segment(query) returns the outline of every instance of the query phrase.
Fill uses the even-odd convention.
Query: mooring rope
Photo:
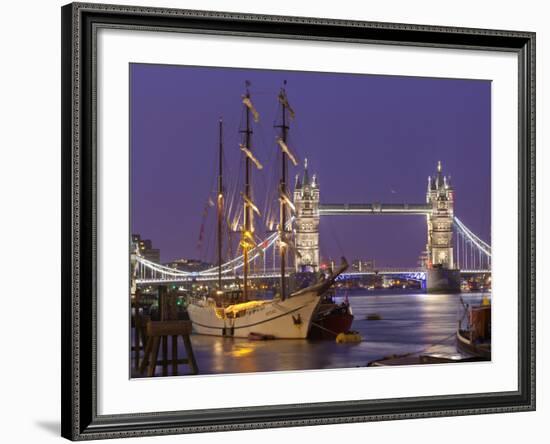
[[[338,336],[338,333],[337,333],[322,326],[316,323],[312,322],[311,321],[311,325],[313,325],[319,328],[332,334],[336,336]]]

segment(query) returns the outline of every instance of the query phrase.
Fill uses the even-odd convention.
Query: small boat
[[[491,360],[491,305],[489,301],[484,298],[482,304],[474,307],[466,306],[468,318],[466,328],[462,328],[460,321],[459,323],[456,334],[457,340],[457,348],[460,352],[486,360]]]
[[[252,165],[259,170],[263,168],[253,151],[251,117],[257,122],[260,117],[252,102],[247,81],[247,89],[242,101],[245,114],[245,126],[240,132],[243,137],[240,147],[245,163],[245,180],[242,195],[244,212],[241,233],[240,247],[243,257],[242,287],[227,293],[222,286],[222,229],[224,193],[222,170],[222,128],[220,123],[218,190],[218,250],[218,282],[216,290],[206,295],[194,295],[190,297],[187,310],[195,332],[200,334],[255,339],[261,338],[286,339],[306,338],[309,332],[312,319],[323,296],[332,286],[339,274],[348,267],[344,258],[339,270],[301,289],[292,292],[287,290],[286,274],[286,258],[288,250],[294,248],[290,237],[288,213],[294,209],[287,190],[287,159],[296,165],[296,159],[288,147],[287,136],[289,128],[288,119],[294,116],[287,99],[284,87],[277,98],[282,106],[281,124],[276,126],[281,131],[276,143],[281,149],[282,156],[281,175],[278,190],[280,206],[280,217],[278,231],[280,267],[280,281],[279,292],[271,299],[254,299],[249,288],[249,263],[250,251],[256,247],[254,232],[254,214],[261,216],[258,208],[253,201],[252,184]]]
[[[358,343],[362,341],[362,338],[358,331],[349,331],[347,332],[343,332],[338,334],[336,338],[336,343],[340,344],[343,343]]]
[[[411,365],[434,364],[460,363],[469,362],[476,362],[484,360],[476,356],[467,356],[460,354],[431,353],[433,354],[397,354],[384,357],[383,358],[374,360],[367,363],[367,367],[381,367],[392,366]]]
[[[377,321],[382,320],[382,318],[380,314],[376,313],[368,313],[365,318],[366,320],[371,321]]]
[[[349,332],[351,328],[354,318],[348,299],[338,304],[335,302],[332,294],[328,293],[321,302],[317,311],[312,321],[310,332],[308,338],[314,340],[334,340],[339,334]]]

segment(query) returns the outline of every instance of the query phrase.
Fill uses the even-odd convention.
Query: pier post
[[[134,341],[133,339],[134,347],[134,368],[137,372],[140,366],[140,341],[142,325],[141,324],[142,319],[139,311],[140,307],[140,290],[136,289],[134,297],[134,301],[133,305],[134,311],[133,315],[134,327]],[[145,342],[145,338],[142,338],[144,344]]]

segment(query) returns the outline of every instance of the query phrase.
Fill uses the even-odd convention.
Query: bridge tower
[[[460,284],[459,271],[455,270],[453,248],[454,191],[450,181],[450,176],[443,176],[441,163],[439,160],[436,175],[428,177],[428,184],[426,198],[428,204],[432,206],[432,211],[427,217],[427,246],[428,290],[439,291],[457,290]]]
[[[439,160],[436,175],[428,177],[427,203],[431,205],[433,209],[432,213],[427,216],[428,235],[427,244],[428,257],[429,262],[428,266],[437,266],[448,269],[454,268],[453,259],[453,237],[454,195],[453,189],[450,183],[450,178],[442,174],[442,168],[441,163]]]
[[[305,158],[303,178],[298,174],[296,178],[294,193],[295,217],[295,267],[297,272],[309,271],[314,272],[318,271],[319,267],[319,186],[315,175],[310,179],[308,171],[307,160]]]

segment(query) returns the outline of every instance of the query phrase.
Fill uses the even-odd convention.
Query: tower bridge
[[[461,269],[463,274],[490,273],[491,246],[482,240],[454,215],[454,191],[449,176],[443,176],[441,162],[438,163],[436,174],[428,177],[427,189],[424,203],[342,203],[324,204],[320,203],[320,188],[316,175],[309,175],[306,159],[303,173],[296,176],[293,198],[295,210],[294,216],[285,224],[287,230],[293,227],[294,237],[294,267],[297,272],[309,271],[316,272],[320,267],[319,226],[320,217],[355,215],[419,215],[426,218],[426,253],[422,266],[418,269],[385,269],[363,272],[363,274],[414,274],[424,280],[429,291],[454,291],[459,289]],[[137,283],[143,285],[157,284],[165,282],[176,283],[196,280],[205,281],[213,280],[218,274],[218,266],[198,272],[189,272],[173,269],[147,260],[139,256],[133,256],[134,271]],[[278,232],[271,234],[249,251],[247,261],[251,262],[267,254],[267,249],[278,247]],[[225,280],[235,279],[245,260],[242,255],[223,263],[221,272]],[[249,277],[253,279],[270,279],[278,277],[277,271],[264,269],[263,271]],[[344,278],[358,276],[354,271],[342,274]]]
[[[306,161],[303,177],[297,176],[294,194],[294,202],[296,210],[295,231],[296,256],[295,261],[296,271],[317,271],[319,267],[319,221],[321,216],[370,215],[420,215],[426,217],[427,229],[426,256],[424,265],[427,275],[427,290],[458,290],[460,283],[460,272],[455,265],[453,239],[454,213],[454,192],[449,176],[443,175],[441,162],[438,162],[436,174],[428,177],[426,203],[406,203],[396,204],[384,203],[320,204],[319,185],[315,175],[310,180]]]

